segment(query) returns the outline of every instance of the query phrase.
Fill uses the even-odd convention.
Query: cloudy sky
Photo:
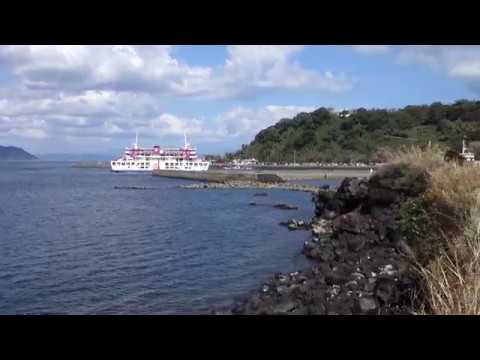
[[[322,106],[340,109],[362,107],[394,107],[438,101],[449,102],[462,98],[475,99],[480,96],[480,46],[295,46],[117,46],[0,46],[0,145],[17,145],[37,155],[52,153],[86,153],[109,154],[118,153],[133,142],[135,131],[139,131],[141,145],[181,145],[184,131],[203,154],[236,150],[242,143],[248,143],[258,131],[285,117],[290,117],[301,111],[311,111]]]

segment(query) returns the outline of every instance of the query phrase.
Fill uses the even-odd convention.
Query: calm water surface
[[[177,188],[186,181],[154,177],[148,174],[115,174],[105,170],[72,168],[69,162],[0,162],[0,314],[199,314],[227,305],[234,299],[258,287],[276,271],[293,271],[309,265],[301,253],[302,243],[310,237],[307,231],[290,232],[277,224],[290,218],[310,218],[313,213],[313,204],[309,193],[268,190],[268,197],[253,197],[255,190],[192,190]],[[251,201],[266,203],[285,202],[299,206],[299,210],[287,211],[265,206],[248,206]],[[118,190],[114,186],[140,186],[154,188],[150,190]]]

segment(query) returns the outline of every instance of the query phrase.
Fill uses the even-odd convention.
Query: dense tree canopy
[[[261,161],[278,162],[292,162],[294,150],[298,161],[318,161],[322,162],[335,161],[377,161],[382,149],[396,147],[408,144],[426,144],[430,141],[442,143],[456,150],[461,147],[461,141],[464,136],[470,141],[480,141],[480,101],[471,101],[462,99],[450,104],[444,104],[437,102],[428,105],[408,106],[402,109],[368,109],[360,108],[350,112],[344,111],[336,113],[322,107],[310,113],[301,113],[291,119],[283,119],[274,125],[260,131],[252,142],[231,156],[248,158],[255,157]]]

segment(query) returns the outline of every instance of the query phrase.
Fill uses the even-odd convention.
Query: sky
[[[369,108],[399,108],[407,105],[426,104],[438,101],[449,103],[459,99],[478,99],[480,95],[480,46],[452,45],[369,45],[307,46],[290,45],[148,46],[11,45],[0,47],[0,145],[19,146],[36,155],[56,153],[83,154],[119,154],[134,142],[135,132],[139,131],[139,143],[143,146],[175,146],[183,144],[183,133],[187,134],[190,142],[198,147],[199,153],[221,154],[227,151],[236,151],[242,144],[251,142],[257,132],[286,117],[290,118],[300,112],[309,112],[321,107],[340,109]]]

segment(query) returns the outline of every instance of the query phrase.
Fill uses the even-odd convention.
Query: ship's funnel
[[[136,136],[134,145],[134,149],[138,149],[138,131],[136,131]]]

